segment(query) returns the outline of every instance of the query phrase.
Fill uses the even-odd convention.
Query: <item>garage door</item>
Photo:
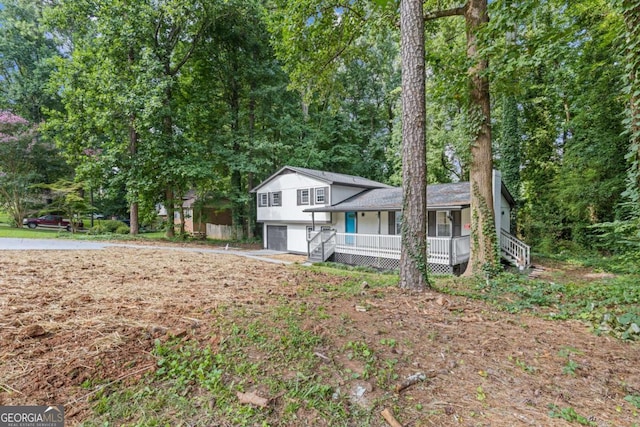
[[[267,226],[267,248],[273,250],[283,251],[287,251],[287,226]]]

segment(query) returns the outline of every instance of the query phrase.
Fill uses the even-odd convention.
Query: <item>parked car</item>
[[[31,229],[35,229],[36,227],[55,228],[65,228],[67,231],[71,231],[72,227],[72,223],[68,220],[59,215],[48,214],[37,218],[27,218],[23,219],[23,226],[25,225]],[[75,222],[76,228],[82,228],[84,225],[82,221]]]

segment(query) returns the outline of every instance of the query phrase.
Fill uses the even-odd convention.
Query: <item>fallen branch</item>
[[[415,384],[422,381],[426,380],[427,376],[423,373],[417,373],[408,377],[402,382],[396,385],[394,390],[398,393]]]
[[[8,384],[0,383],[0,389],[4,389],[7,391],[23,395],[25,394],[9,386]]]
[[[318,352],[314,352],[314,355],[327,362],[330,362],[331,360],[331,359],[323,354]]]
[[[395,418],[391,412],[388,408],[385,408],[381,413],[382,416],[387,422],[391,427],[403,427]]]

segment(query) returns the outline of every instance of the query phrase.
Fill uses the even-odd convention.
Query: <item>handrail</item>
[[[321,240],[322,233],[320,232],[316,232],[316,234],[311,237],[312,238],[307,237],[308,247],[308,257],[310,257],[313,252],[322,244],[322,238]]]
[[[509,233],[501,229],[500,240],[500,249],[514,260],[517,267],[523,270],[531,266],[531,255],[530,246],[529,246]]]
[[[329,230],[328,237],[322,241],[322,246],[323,262],[325,261],[335,252],[336,242],[335,235],[336,237],[336,230]],[[325,231],[321,231],[321,236]],[[333,242],[331,245],[331,241]]]
[[[335,242],[336,230],[323,230],[318,232],[311,232],[315,233],[311,238],[307,237],[308,247],[308,257],[310,258],[316,250],[320,249],[322,256],[322,261],[326,261],[334,252],[336,243]]]

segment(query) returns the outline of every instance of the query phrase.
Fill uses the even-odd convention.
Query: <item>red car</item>
[[[72,225],[70,221],[66,219],[59,215],[53,215],[49,214],[36,218],[25,218],[23,221],[23,226],[25,225],[32,229],[39,227],[45,227],[64,228],[68,231],[71,231]],[[76,223],[75,222],[76,228],[83,228],[83,222],[81,221]]]

